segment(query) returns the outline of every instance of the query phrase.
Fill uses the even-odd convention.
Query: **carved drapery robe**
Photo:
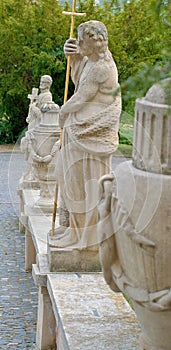
[[[63,142],[58,161],[58,179],[63,197],[70,214],[70,226],[67,230],[66,233],[72,230],[77,238],[77,244],[80,249],[86,248],[90,249],[97,244],[97,226],[98,182],[99,178],[105,174],[111,172],[111,155],[117,149],[118,143],[118,134],[119,118],[121,110],[121,97],[119,95],[114,99],[110,92],[118,87],[118,78],[116,66],[109,52],[108,60],[101,59],[97,62],[89,62],[87,57],[82,58],[79,54],[72,58],[72,79],[75,85],[75,93],[64,106],[64,112],[66,116],[63,132]]]

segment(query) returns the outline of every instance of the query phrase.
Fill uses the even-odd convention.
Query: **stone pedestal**
[[[39,183],[39,181],[34,179],[35,180],[29,180],[31,181],[27,180],[23,179],[23,180],[21,179],[19,183],[19,190],[24,189],[34,189],[36,190],[40,188]]]
[[[55,239],[49,235],[48,236],[48,245],[47,252],[48,256],[49,268],[51,272],[56,272],[54,271],[63,272],[92,272],[101,271],[101,268],[99,259],[99,255],[98,251],[82,250],[80,250],[76,248],[68,247],[61,249],[63,248],[56,248],[55,245]]]
[[[59,139],[60,131],[58,126],[59,124],[59,112],[51,110],[50,111],[43,113],[42,112],[41,123],[35,128],[33,133],[36,140],[36,144],[35,149],[36,153],[36,157],[34,157],[33,167],[34,167],[36,177],[38,178],[40,187],[40,197],[35,204],[35,208],[40,208],[43,212],[52,213],[53,211],[54,200],[56,181],[55,171],[56,163],[56,158],[59,147],[54,145]]]

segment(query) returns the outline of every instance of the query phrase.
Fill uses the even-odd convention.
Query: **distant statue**
[[[98,217],[97,208],[98,197],[97,192],[99,178],[103,175],[111,171],[111,156],[118,147],[118,135],[119,119],[121,111],[121,98],[120,94],[113,98],[112,92],[119,87],[117,68],[108,47],[108,37],[106,28],[103,23],[96,21],[89,21],[78,26],[78,40],[74,39],[67,40],[64,47],[65,54],[71,56],[72,79],[75,85],[75,92],[71,98],[61,107],[60,116],[60,122],[63,129],[63,136],[62,147],[58,158],[57,175],[61,193],[63,197],[66,207],[70,214],[70,225],[68,228],[64,227],[59,227],[55,230],[56,242],[57,247],[62,247],[75,246],[81,249],[97,250],[97,221]]]
[[[59,109],[59,106],[54,103],[52,99],[52,93],[50,92],[50,88],[52,84],[52,80],[51,76],[47,75],[45,75],[41,77],[41,78],[39,87],[41,92],[38,96],[38,89],[34,88],[33,87],[31,96],[29,93],[28,98],[30,98],[29,112],[28,116],[26,120],[29,125],[28,126],[28,130],[35,128],[40,123],[41,117],[41,113],[47,112],[48,111],[52,109]]]
[[[40,125],[42,113],[52,110],[59,111],[59,106],[53,102],[52,95],[50,89],[52,84],[52,80],[51,76],[47,75],[43,75],[40,80],[40,84],[39,86],[40,90],[40,94],[38,94],[38,88],[32,88],[32,94],[29,94],[28,97],[30,100],[29,111],[28,116],[26,120],[28,124],[28,130],[25,135],[21,140],[21,150],[25,155],[27,161],[27,165],[24,175],[23,173],[22,182],[24,179],[31,181],[35,179],[34,171],[32,166],[33,160],[36,161],[50,162],[52,155],[49,155],[49,157],[44,157],[44,159],[37,154],[36,146],[36,142],[34,133],[35,129]],[[54,155],[54,152],[51,153]]]

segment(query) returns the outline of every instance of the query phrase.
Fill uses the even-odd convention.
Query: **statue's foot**
[[[60,240],[66,237],[68,237],[70,229],[70,228],[65,226],[65,227],[63,226],[61,226],[55,230],[55,239],[59,239]]]
[[[79,244],[80,248],[78,249],[92,251],[97,252],[99,249],[99,245],[98,243],[96,233],[95,235],[92,231],[92,234],[86,235],[81,235],[81,240],[80,238]]]
[[[59,235],[59,237],[63,236],[64,232],[65,234],[66,228],[65,226],[60,226],[58,227],[54,230],[54,235],[52,235],[52,230],[49,231],[49,235],[51,238],[52,239],[56,239]]]
[[[99,249],[99,245],[97,244],[91,244],[93,243],[89,244],[84,242],[81,241],[83,240],[80,240],[78,245],[78,249],[83,250],[85,250],[97,252]]]
[[[90,245],[85,248],[86,249],[90,251],[98,252],[97,251],[99,250],[99,246],[96,244],[92,245]]]
[[[64,235],[67,228],[66,226],[62,226],[62,225],[58,227],[55,229],[55,236],[58,236],[58,234],[61,238],[63,235],[63,233]]]
[[[77,243],[78,241],[76,236],[75,233],[71,232],[73,231],[69,229],[71,228],[67,228],[63,234],[58,238],[59,237],[55,236],[55,246],[59,248],[63,248],[72,246],[77,245]]]

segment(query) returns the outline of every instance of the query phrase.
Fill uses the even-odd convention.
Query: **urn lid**
[[[155,104],[158,104],[171,105],[171,78],[167,78],[155,84],[148,90],[144,99]]]

